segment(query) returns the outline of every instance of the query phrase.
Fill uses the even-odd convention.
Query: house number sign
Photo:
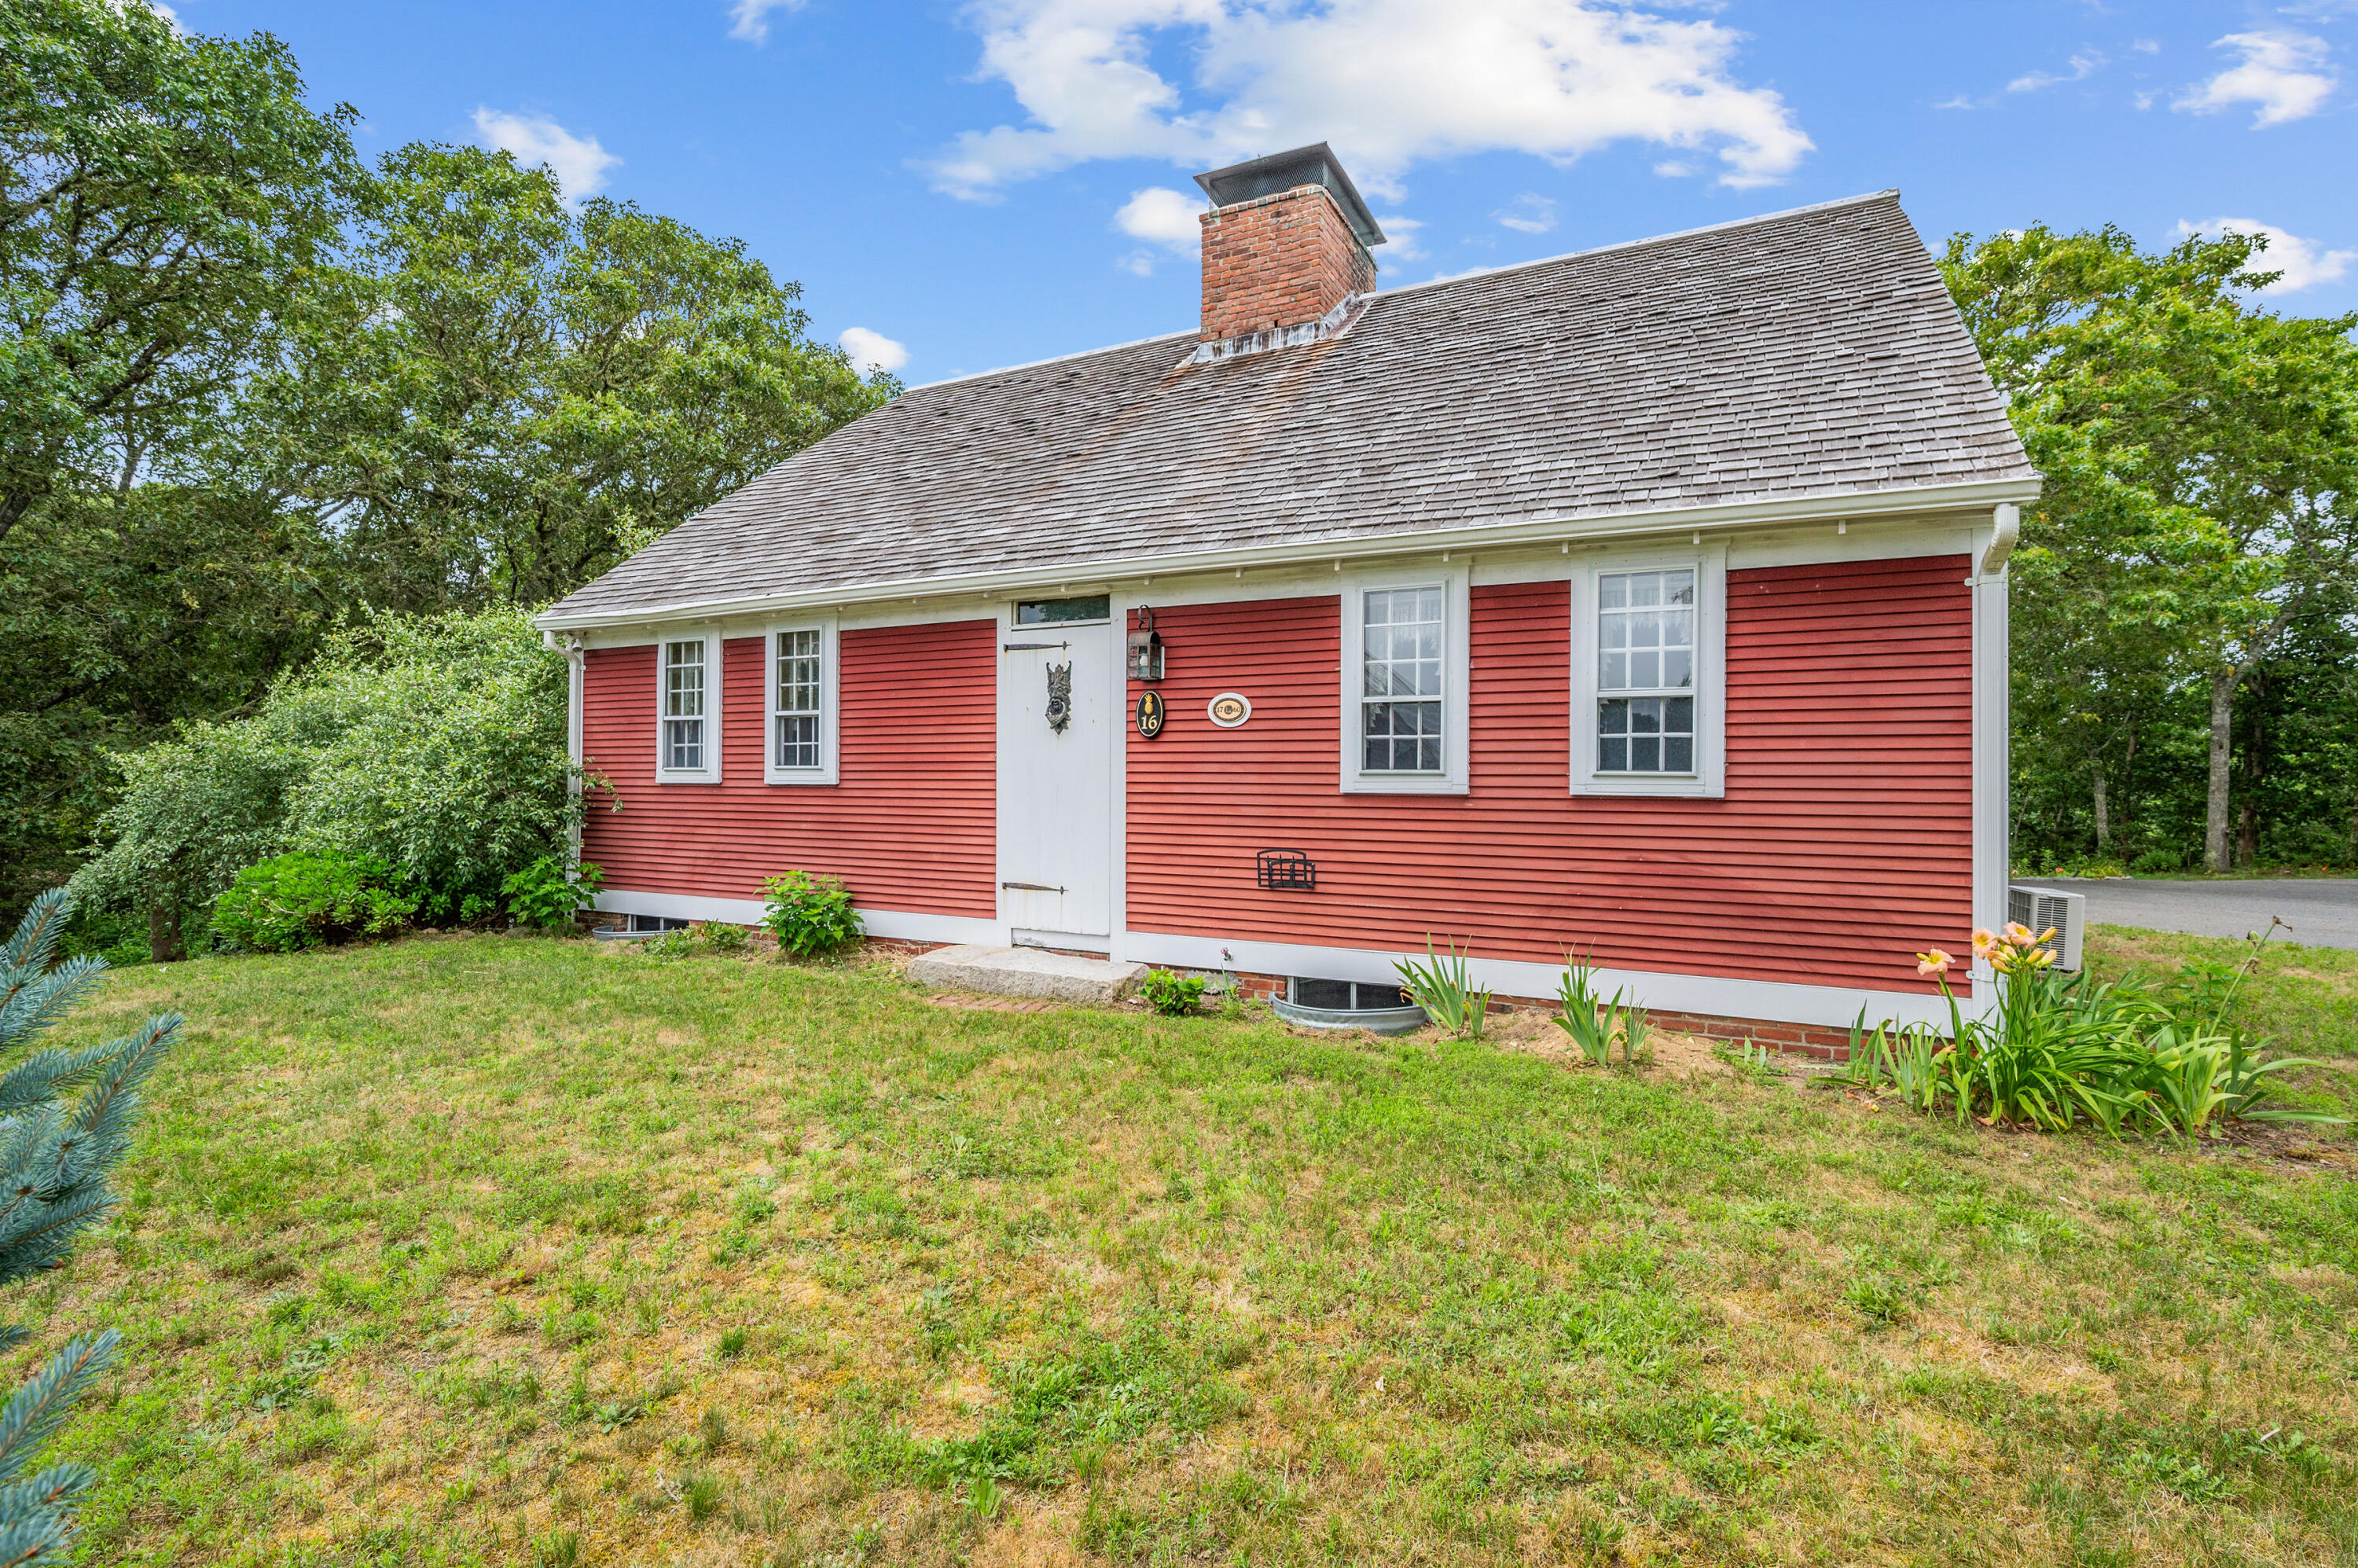
[[[1164,727],[1166,712],[1163,698],[1159,692],[1150,690],[1141,694],[1137,703],[1135,720],[1137,730],[1141,737],[1151,740],[1160,736]]]
[[[1207,705],[1207,717],[1213,725],[1225,729],[1234,729],[1245,724],[1251,715],[1251,705],[1248,697],[1239,693],[1228,692],[1217,695]]]

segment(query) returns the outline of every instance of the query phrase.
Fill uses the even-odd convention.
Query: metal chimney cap
[[[1360,245],[1370,248],[1388,242],[1370,211],[1326,143],[1322,143],[1252,159],[1195,176],[1195,180],[1217,208],[1232,205],[1310,184],[1324,186],[1335,196]]]

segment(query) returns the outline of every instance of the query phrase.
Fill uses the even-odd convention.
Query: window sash
[[[773,741],[774,766],[785,770],[815,771],[822,767],[824,651],[822,633],[817,628],[781,633],[777,635],[774,676]]]
[[[1700,575],[1693,567],[1600,573],[1596,579],[1596,774],[1613,776],[1694,776],[1697,772],[1696,717]]]
[[[1439,585],[1365,590],[1361,594],[1360,767],[1365,773],[1440,775],[1446,773],[1445,697],[1447,629],[1445,587]]]
[[[668,642],[664,645],[663,741],[665,768],[676,772],[700,772],[705,766],[704,720],[706,712],[707,641],[700,638]]]

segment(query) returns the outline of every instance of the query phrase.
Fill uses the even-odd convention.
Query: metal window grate
[[[1264,849],[1256,854],[1257,883],[1260,888],[1289,891],[1314,891],[1316,884],[1316,867],[1303,852],[1285,849]]]

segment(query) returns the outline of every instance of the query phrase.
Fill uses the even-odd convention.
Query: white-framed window
[[[838,782],[838,638],[832,619],[773,628],[765,636],[765,780],[773,784],[831,784]]]
[[[1577,570],[1572,583],[1572,792],[1577,794],[1719,796],[1724,794],[1725,549],[1717,547],[1671,554],[1633,552],[1603,557]]]
[[[656,775],[659,782],[718,782],[720,777],[720,638],[712,631],[671,633],[656,644],[657,749]]]
[[[1374,793],[1465,793],[1467,774],[1468,619],[1466,573],[1461,569],[1421,577],[1353,581],[1340,600],[1344,636],[1341,784],[1346,791]]]

